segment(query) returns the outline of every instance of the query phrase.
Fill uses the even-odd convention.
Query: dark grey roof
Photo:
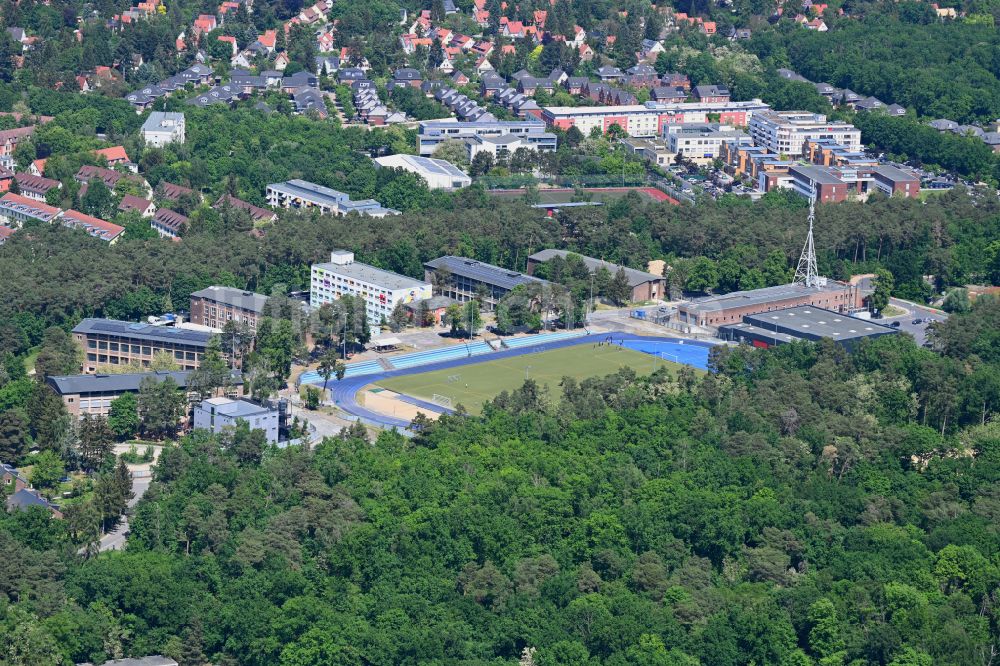
[[[784,333],[803,339],[814,340],[825,338],[836,340],[842,340],[897,333],[896,329],[867,320],[854,317],[826,309],[813,306],[798,306],[785,309],[752,315],[743,316],[743,322],[762,329]]]
[[[73,329],[73,333],[88,334],[114,335],[136,339],[145,339],[153,342],[185,344],[195,346],[205,346],[212,337],[212,333],[195,330],[161,326],[110,319],[88,318],[82,321]]]
[[[752,290],[731,292],[726,294],[711,296],[694,302],[683,304],[679,308],[684,311],[695,313],[699,312],[703,313],[716,312],[727,309],[748,307],[794,299],[813,294],[830,293],[843,291],[844,285],[829,280],[822,286],[808,287],[802,284],[791,284],[779,285]]]
[[[269,297],[265,295],[226,286],[211,286],[192,293],[191,296],[208,299],[245,310],[257,313],[262,313]]]
[[[422,76],[419,71],[413,68],[399,68],[393,73],[393,78],[398,81],[412,81],[421,80]]]
[[[26,477],[15,467],[6,463],[0,462],[0,474],[8,473],[12,476],[16,478],[21,479],[24,483],[28,482]]]
[[[100,392],[116,393],[137,392],[143,380],[150,377],[161,383],[169,376],[181,388],[186,388],[191,371],[155,371],[153,372],[117,374],[87,374],[63,376],[50,376],[46,378],[47,383],[60,395],[71,395]],[[241,373],[237,370],[232,370],[231,380],[233,384],[239,385],[243,383]]]
[[[514,271],[472,259],[447,255],[425,263],[425,268],[431,270],[445,268],[453,274],[509,290],[517,286],[533,282],[545,283],[546,281]]]
[[[24,509],[33,506],[41,506],[50,509],[58,508],[41,496],[34,490],[26,488],[22,488],[8,497],[6,501],[6,505],[8,509]]]
[[[158,655],[136,658],[128,658],[103,662],[100,666],[178,666],[178,662],[170,658]],[[80,666],[94,666],[90,663],[77,665]]]
[[[958,127],[958,123],[954,121],[946,119],[937,119],[930,122],[929,125],[933,128],[942,131],[951,130]]]
[[[627,73],[634,76],[656,76],[657,72],[653,66],[646,64],[638,64],[626,70]]]
[[[660,281],[665,278],[650,273],[627,267],[623,267],[603,260],[577,254],[590,271],[596,271],[603,267],[607,269],[612,275],[616,274],[619,268],[623,268],[631,288],[653,281]],[[576,254],[565,250],[551,249],[545,249],[529,256],[529,260],[540,262],[546,262],[558,256],[564,259],[570,254]]]
[[[711,96],[726,96],[730,95],[730,91],[723,86],[713,85],[701,85],[695,87],[695,93],[698,97]]]

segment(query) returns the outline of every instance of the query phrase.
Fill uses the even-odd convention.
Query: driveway
[[[114,550],[123,550],[127,542],[127,535],[129,528],[128,513],[125,514],[115,529],[107,533],[100,539],[98,547],[99,552]],[[128,509],[133,509],[148,489],[151,482],[150,472],[146,471],[133,472],[132,488],[135,496],[128,502]]]

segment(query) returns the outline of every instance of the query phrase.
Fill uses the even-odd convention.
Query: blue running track
[[[576,345],[608,341],[639,351],[702,369],[707,369],[709,349],[718,343],[663,337],[653,337],[617,332],[564,337],[530,346],[522,346],[486,354],[456,358],[407,368],[349,377],[339,381],[331,380],[329,387],[332,401],[341,409],[374,426],[388,428],[408,428],[410,422],[367,409],[356,402],[356,394],[361,388],[387,378],[461,367],[467,365],[564,348]],[[311,373],[306,373],[300,383],[323,385],[322,377],[310,377]],[[438,406],[436,411],[445,411]]]

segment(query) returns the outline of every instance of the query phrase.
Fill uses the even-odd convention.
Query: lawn
[[[550,397],[557,398],[562,393],[558,383],[565,375],[579,379],[610,374],[625,366],[633,367],[641,374],[648,374],[656,366],[676,364],[656,359],[650,355],[616,346],[595,348],[587,343],[561,349],[524,355],[449,369],[385,379],[376,384],[381,387],[432,402],[435,394],[451,398],[453,405],[463,404],[470,413],[480,413],[483,404],[505,390],[509,391],[520,387],[527,377],[548,388]]]

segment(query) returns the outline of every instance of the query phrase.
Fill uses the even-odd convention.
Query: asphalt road
[[[877,323],[888,325],[895,321],[901,322],[898,330],[911,334],[914,338],[918,345],[923,345],[926,340],[926,329],[930,319],[941,321],[947,319],[948,315],[939,310],[896,299],[890,299],[891,305],[907,310],[907,314],[896,317],[888,317],[878,320]],[[916,319],[922,319],[920,324],[911,324]]]
[[[127,539],[126,535],[129,530],[128,518],[126,514],[122,519],[116,528],[102,537],[99,544],[99,551],[103,552],[111,550],[123,550],[126,544]],[[151,477],[133,478],[132,486],[134,494],[133,499],[129,501],[128,506],[130,509],[134,507],[149,488],[151,481]]]

